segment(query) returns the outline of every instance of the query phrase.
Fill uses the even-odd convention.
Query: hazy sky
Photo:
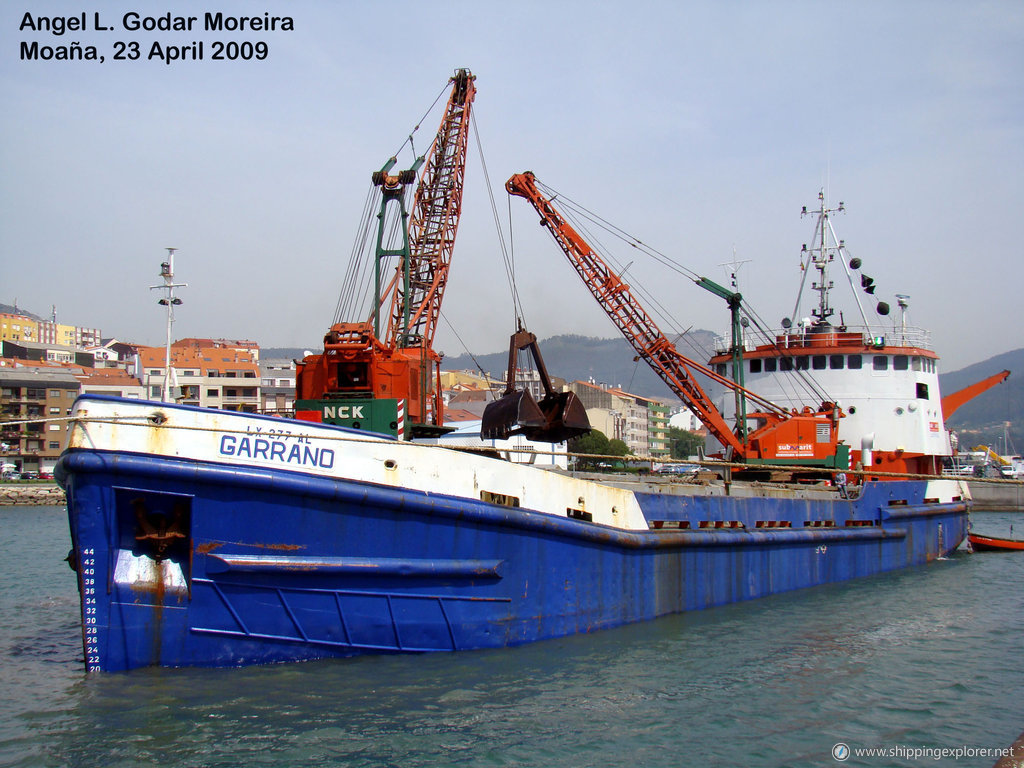
[[[503,230],[513,232],[518,282],[528,325],[541,338],[567,332],[612,338],[616,333],[523,200],[508,201],[502,185],[511,174],[524,170],[699,273],[725,283],[723,263],[741,260],[740,289],[762,317],[775,324],[792,311],[799,279],[799,252],[814,226],[799,210],[816,205],[819,189],[847,208],[834,225],[886,298],[910,294],[910,324],[927,327],[948,371],[1023,345],[1024,260],[1019,236],[1024,193],[1024,3],[943,1],[619,2],[229,2],[7,2],[0,9],[0,301],[69,323],[135,342],[162,344],[165,320],[153,290],[165,246],[177,246],[176,276],[187,283],[173,335],[251,338],[266,346],[317,346],[332,318],[372,172],[396,151],[459,66],[477,75],[476,123]],[[505,347],[514,316],[476,140],[471,144],[463,212],[437,346],[451,356],[465,352],[447,322],[474,353]],[[645,285],[684,327],[725,331],[725,303],[628,253],[630,283]],[[291,15],[295,31],[224,33],[202,30],[204,13]],[[94,45],[106,61],[20,61],[21,42]],[[126,11],[200,17],[193,32],[127,31],[120,24]],[[20,29],[25,12],[37,15],[87,15],[88,29],[59,36]],[[266,41],[270,53],[264,61],[211,61],[213,40]],[[145,60],[152,43],[203,43],[206,60],[171,64]],[[415,135],[417,151],[424,151],[440,120],[436,110]],[[116,42],[139,43],[141,59],[114,61]],[[97,11],[112,31],[91,29]]]

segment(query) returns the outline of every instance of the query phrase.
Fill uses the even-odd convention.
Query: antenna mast
[[[162,393],[162,402],[170,402],[171,370],[171,343],[172,327],[174,320],[174,307],[182,304],[182,300],[174,295],[174,288],[187,287],[187,283],[173,283],[173,266],[174,254],[177,248],[166,247],[168,254],[167,260],[161,263],[160,275],[163,279],[163,284],[150,286],[150,290],[162,290],[166,293],[157,303],[166,306],[166,328],[165,365],[164,381]]]
[[[811,247],[804,243],[801,250],[801,260],[807,259],[804,265],[804,280],[811,266],[818,271],[817,282],[812,282],[811,290],[819,292],[818,307],[812,310],[812,325],[827,325],[834,311],[829,304],[829,293],[834,284],[828,277],[828,265],[844,247],[843,241],[836,242],[833,231],[831,245],[828,237],[831,227],[829,220],[831,214],[845,211],[844,203],[840,202],[836,209],[826,208],[824,191],[819,191],[819,209],[815,212],[810,212],[804,205],[800,216],[817,214],[817,222]],[[798,295],[792,316],[794,320],[798,319],[800,308],[800,295]],[[801,294],[804,284],[802,279],[801,284]],[[784,321],[783,326],[789,327]]]

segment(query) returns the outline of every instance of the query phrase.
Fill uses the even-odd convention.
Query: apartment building
[[[203,407],[257,413],[261,408],[258,346],[251,342],[243,343],[251,346],[240,346],[240,343],[206,339],[183,339],[171,345],[170,384],[171,397],[175,402]],[[138,347],[139,374],[148,399],[161,399],[167,373],[165,347]]]
[[[67,440],[68,422],[61,418],[68,416],[73,403],[80,390],[79,381],[69,372],[55,369],[37,368],[0,368],[0,464],[12,465],[16,472],[44,472],[51,473]]]
[[[101,394],[117,396],[134,399],[146,399],[147,391],[139,379],[120,368],[103,368],[90,369],[84,374],[76,374],[76,379],[80,382],[82,394]]]
[[[0,341],[29,342],[38,342],[38,322],[34,319],[24,315],[9,313],[0,313]]]
[[[623,391],[586,382],[577,381],[569,384],[569,389],[579,397],[586,411],[592,427],[600,431],[610,439],[618,439],[624,442],[633,454],[643,456],[651,455],[651,442],[650,413],[648,407],[649,400]]]
[[[0,312],[0,341],[28,342],[79,348],[98,345],[102,342],[100,329],[61,324],[54,320],[50,321],[40,320],[32,316],[19,313],[14,306],[15,312]]]
[[[272,415],[289,416],[293,415],[296,386],[296,365],[294,359],[268,359],[260,362],[260,386],[261,412]]]
[[[81,347],[97,346],[102,343],[102,335],[100,329],[75,326],[57,323],[53,321],[38,321],[38,342],[46,344],[56,344],[71,347]]]
[[[671,447],[668,436],[669,419],[672,406],[667,400],[653,399],[645,399],[648,411],[648,439],[649,455],[656,457],[669,457],[671,453]],[[639,401],[645,398],[638,398]]]

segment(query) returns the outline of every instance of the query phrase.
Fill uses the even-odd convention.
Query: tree
[[[570,453],[605,455],[610,453],[609,439],[599,430],[593,430],[581,436],[569,440],[567,447]],[[580,468],[594,468],[602,459],[583,457],[579,457],[577,461]]]
[[[671,454],[672,458],[681,459],[687,459],[691,456],[698,454],[700,447],[704,445],[704,437],[696,432],[692,432],[676,427],[669,427],[668,432],[668,437],[671,448]]]
[[[613,439],[608,442],[607,454],[620,457],[628,455],[630,452],[628,447],[625,442],[619,439]]]

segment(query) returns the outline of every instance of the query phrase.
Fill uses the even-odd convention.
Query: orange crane
[[[683,355],[660,329],[623,281],[558,212],[549,198],[539,191],[534,174],[527,172],[511,176],[506,185],[507,193],[525,198],[541,216],[541,220],[599,304],[634,349],[672,390],[698,417],[711,433],[725,448],[726,456],[751,464],[765,463],[801,464],[841,468],[848,467],[848,447],[838,443],[837,431],[841,410],[833,403],[823,403],[816,411],[808,407],[798,413],[785,411],[742,387],[739,383],[723,376]],[[741,416],[735,428],[730,426],[695,378],[695,370],[733,390],[739,399],[754,401],[762,410],[746,413],[745,404],[736,410]],[[741,361],[742,350],[739,341],[739,311],[741,296],[703,277],[694,282],[727,300],[733,314],[733,360]],[[753,430],[747,430],[747,419],[757,424]]]
[[[460,217],[471,109],[475,94],[475,78],[468,69],[459,69],[451,79],[451,89],[438,132],[425,158],[419,158],[412,168],[391,174],[397,160],[393,157],[371,178],[381,191],[374,270],[374,302],[370,318],[361,322],[338,322],[331,326],[324,338],[324,352],[308,356],[297,365],[296,417],[386,433],[406,438],[444,432],[439,353],[434,352],[433,343]],[[401,227],[401,247],[384,248],[387,209],[396,204],[400,211],[394,219]],[[398,263],[388,283],[382,287],[382,264],[386,257],[398,257]],[[410,213],[405,208],[405,191],[422,169]],[[387,317],[387,328],[381,331],[381,319]]]
[[[1010,370],[1005,370],[943,397],[941,401],[943,416],[944,420],[948,420],[960,407],[989,389],[1006,380],[1010,374]]]

